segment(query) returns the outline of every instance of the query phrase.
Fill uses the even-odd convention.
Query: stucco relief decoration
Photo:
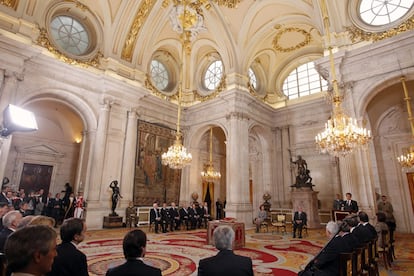
[[[0,0],[0,4],[6,6],[15,10],[16,10],[17,7],[19,2],[18,0]]]
[[[276,35],[273,40],[273,46],[276,51],[283,52],[291,52],[302,48],[310,43],[312,39],[311,34],[305,30],[295,27],[287,27],[289,28],[284,28],[278,31]],[[280,26],[277,26],[275,28],[279,30]]]
[[[132,54],[135,47],[137,38],[140,31],[142,27],[157,0],[144,0],[141,4],[136,15],[129,31],[122,50],[121,58],[128,61],[132,61]]]
[[[390,38],[404,32],[409,31],[414,29],[414,16],[413,16],[398,26],[389,30],[381,32],[368,32],[361,29],[355,26],[350,27],[346,27],[350,38],[353,43],[360,41],[372,41],[374,42],[382,40],[388,38]]]
[[[100,64],[100,60],[103,56],[103,55],[99,50],[96,55],[89,59],[85,60],[76,59],[68,57],[61,52],[55,47],[53,45],[50,41],[49,38],[46,28],[42,28],[41,27],[39,36],[37,40],[37,44],[45,48],[53,54],[55,55],[55,57],[64,62],[68,64],[74,65],[85,66],[85,67],[90,66],[94,67],[99,68]]]

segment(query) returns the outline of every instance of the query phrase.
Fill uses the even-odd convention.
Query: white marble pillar
[[[123,159],[122,174],[120,184],[121,195],[124,195],[123,200],[128,202],[133,200],[134,179],[135,171],[135,161],[137,142],[137,112],[134,110],[130,110],[128,113],[128,119],[127,124],[125,144],[124,148]]]
[[[227,116],[229,133],[227,143],[227,169],[226,210],[226,217],[235,217],[239,222],[243,222],[250,226],[253,216],[252,209],[252,205],[250,202],[249,177],[249,148],[248,117],[245,113],[232,112]]]
[[[291,149],[290,132],[290,127],[291,126],[287,125],[282,127],[282,152],[283,156],[282,162],[283,170],[282,168],[283,176],[283,183],[281,183],[282,187],[280,189],[282,193],[281,203],[282,207],[287,208],[291,208],[290,191],[291,191],[290,186],[294,184],[292,181],[294,178],[292,171],[290,160],[291,156],[290,149]]]
[[[95,141],[94,145],[93,154],[91,173],[91,179],[89,187],[88,196],[90,203],[92,203],[95,201],[99,201],[100,197],[100,189],[102,182],[102,174],[104,163],[105,153],[106,149],[107,131],[109,121],[109,117],[110,113],[111,103],[108,99],[104,99],[104,101],[101,105],[100,111],[99,113],[98,124],[95,137]]]
[[[79,185],[77,189],[79,191],[83,191],[84,193],[84,198],[87,198],[87,193],[84,192],[87,191],[85,185],[85,181],[82,181],[81,178],[82,170],[84,162],[85,152],[86,137],[85,132],[82,132],[82,138],[80,148],[78,161],[76,174],[75,183],[77,183]]]

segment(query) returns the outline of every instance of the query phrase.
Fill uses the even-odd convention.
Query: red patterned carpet
[[[268,233],[257,234],[250,230],[246,234],[246,247],[236,251],[236,254],[250,257],[253,261],[254,275],[272,275],[289,276],[294,275],[318,252],[325,242],[324,230],[309,230],[309,235],[303,239],[293,239],[288,235],[280,235]],[[163,234],[148,233],[147,253],[145,257],[146,262],[161,269],[163,275],[173,276],[197,275],[197,266],[200,259],[217,254],[215,247],[206,244],[206,230],[196,230],[194,231],[182,231]],[[122,251],[122,241],[124,234],[130,229],[118,229],[89,231],[85,240],[79,247],[87,255],[90,275],[105,275],[106,270],[110,267],[116,266],[124,262]],[[414,246],[413,235],[397,235],[396,254],[398,259],[394,262],[392,270],[386,271],[382,268],[380,275],[414,275]]]

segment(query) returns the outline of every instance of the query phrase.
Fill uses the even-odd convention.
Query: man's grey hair
[[[326,230],[331,234],[331,237],[337,234],[339,230],[339,226],[338,223],[337,223],[333,221],[329,221],[326,226]]]
[[[219,226],[214,230],[213,235],[215,246],[218,250],[232,250],[233,240],[234,242],[235,237],[235,233],[233,229],[231,227],[227,226]]]
[[[6,228],[10,228],[15,220],[16,220],[19,215],[19,217],[21,216],[20,211],[16,210],[12,210],[14,211],[10,211],[4,215],[2,219],[3,223],[3,226]]]

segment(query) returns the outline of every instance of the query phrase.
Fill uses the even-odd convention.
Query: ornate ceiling
[[[248,90],[256,97],[273,107],[287,99],[280,90],[284,80],[291,71],[299,65],[323,56],[324,48],[323,26],[319,3],[317,0],[197,0],[191,4],[204,18],[205,31],[200,31],[191,44],[191,52],[186,60],[184,74],[184,104],[190,105],[213,98],[224,89],[238,88]],[[149,66],[153,57],[160,57],[167,63],[175,64],[170,67],[177,69],[182,57],[179,36],[173,29],[170,20],[170,15],[176,0],[68,0],[64,1],[52,0],[0,0],[0,27],[44,48],[56,57],[67,63],[110,72],[131,80],[141,83],[155,95],[168,100],[174,100],[175,92],[170,94],[157,91],[148,79]],[[86,54],[78,56],[63,53],[50,39],[50,21],[54,16],[68,14],[76,17],[91,30],[92,45]],[[349,8],[356,4],[356,0],[347,1],[328,1],[327,9],[330,17],[334,45],[341,48],[355,47],[366,44],[370,38],[364,30],[355,28],[354,20],[350,16]],[[217,91],[203,91],[201,80],[202,66],[217,57],[222,60],[225,70],[225,81]],[[249,67],[256,68],[260,89],[249,89],[248,71]]]

